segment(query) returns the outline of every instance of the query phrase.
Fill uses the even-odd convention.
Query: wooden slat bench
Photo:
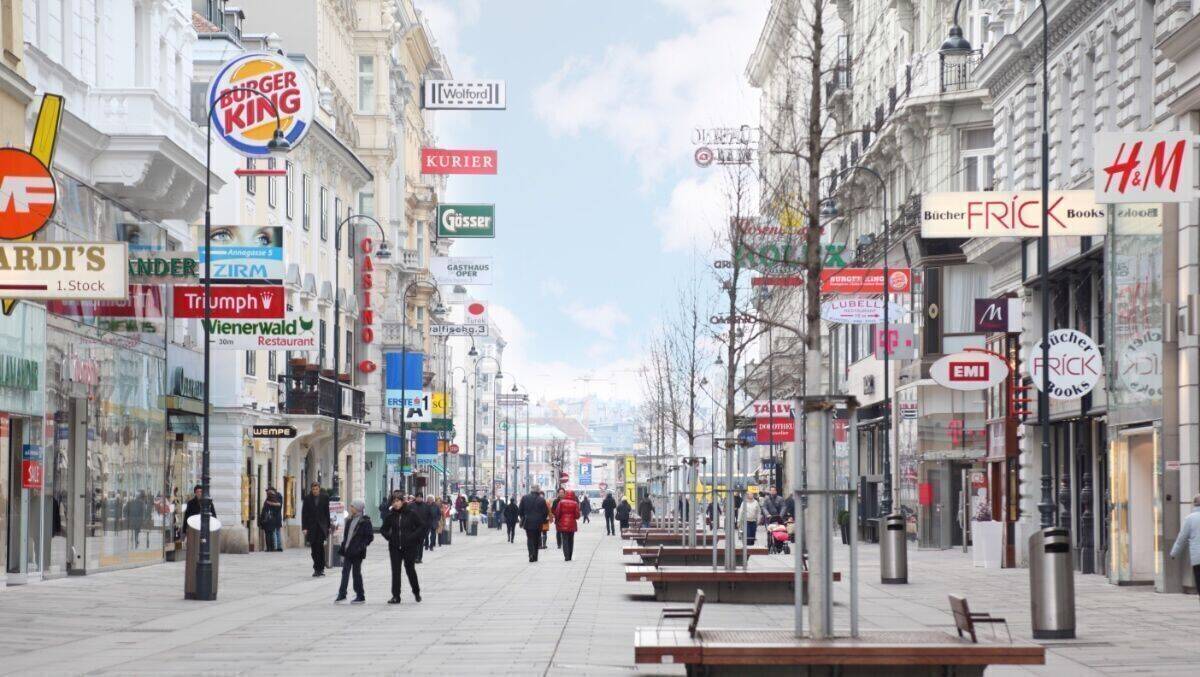
[[[659,545],[651,547],[623,547],[623,555],[639,555],[645,565],[672,566],[712,566],[712,546],[706,546],[692,547]],[[747,556],[769,554],[766,548],[754,547],[747,550]],[[725,561],[725,547],[719,547],[717,551],[717,559],[718,565],[723,565]],[[744,564],[743,552],[742,548],[736,548],[735,561],[739,566]]]
[[[794,604],[794,572],[790,570],[714,570],[710,567],[660,567],[631,565],[626,567],[626,580],[630,582],[647,582],[653,585],[656,601],[689,602],[697,590],[702,590],[710,603]],[[807,588],[808,572],[803,572],[804,583],[803,598],[807,602]],[[833,581],[841,581],[841,572],[833,572]]]
[[[975,627],[975,623],[992,624],[993,628],[993,638],[995,638],[995,625],[1000,623],[1004,625],[1010,644],[1012,640],[1006,619],[994,617],[987,613],[971,612],[965,597],[954,595],[948,595],[949,601],[959,637],[969,636],[972,643],[976,643],[978,640]]]
[[[647,546],[668,545],[683,545],[685,534],[662,532],[651,532],[649,533],[632,537],[633,540],[640,545]],[[717,538],[719,542],[724,540],[724,534],[718,534]],[[705,534],[697,532],[697,540],[705,537]]]
[[[636,664],[685,664],[689,674],[726,675],[797,675],[807,666],[837,666],[837,674],[843,677],[864,677],[882,675],[901,677],[943,677],[949,673],[959,677],[977,677],[990,665],[1040,665],[1045,663],[1045,649],[1035,644],[972,643],[941,631],[864,631],[859,638],[837,638],[826,640],[796,638],[790,630],[766,629],[731,630],[701,629],[692,633],[680,627],[643,627],[635,630],[634,647]]]

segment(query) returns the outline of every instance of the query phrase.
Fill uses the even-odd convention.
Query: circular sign
[[[823,302],[820,311],[822,319],[831,322],[846,324],[875,324],[884,322],[884,300],[867,298],[841,298]],[[907,317],[907,311],[901,306],[891,301],[888,310],[888,321],[898,323]]]
[[[991,353],[980,351],[964,351],[944,356],[933,363],[929,369],[930,377],[938,384],[951,389],[963,391],[981,390],[1000,384],[1009,375],[1009,368],[1005,360]]]
[[[237,57],[223,64],[210,84],[207,101],[211,109],[211,123],[215,132],[235,151],[249,157],[265,156],[269,154],[268,144],[274,136],[277,124],[275,113],[267,98],[278,108],[279,126],[293,148],[304,138],[312,124],[315,107],[315,98],[302,71],[296,68],[289,59],[276,54],[248,53]],[[261,92],[265,97],[250,92],[245,89]]]
[[[359,371],[363,373],[371,373],[377,370],[377,365],[374,361],[370,360],[361,360],[358,366]]]
[[[455,444],[451,444],[448,448],[448,452],[453,454],[457,454],[461,451],[459,445]]]
[[[18,239],[31,235],[43,227],[53,213],[56,202],[56,188],[52,174],[35,156],[23,150],[12,148],[0,148],[0,186],[4,195],[0,202],[0,239]]]
[[[601,491],[606,491],[608,487],[608,484],[604,482],[600,482],[598,486]]]
[[[1115,389],[1124,401],[1151,401],[1161,398],[1163,390],[1162,381],[1162,332],[1158,329],[1148,329],[1128,337],[1123,341],[1124,347],[1118,357]]]
[[[467,314],[473,317],[480,317],[486,312],[486,307],[483,303],[473,302],[467,305],[466,310]]]
[[[889,282],[888,286],[889,290],[902,290],[911,289],[911,285],[910,278],[911,272],[907,270],[894,270],[889,272]]]
[[[1051,399],[1064,400],[1075,399],[1087,394],[1096,386],[1103,372],[1103,361],[1098,347],[1088,335],[1073,329],[1060,329],[1049,332],[1049,395]],[[1042,343],[1040,340],[1027,361],[1030,366],[1029,374],[1036,389],[1042,391]]]
[[[694,153],[694,158],[697,165],[701,167],[707,167],[711,165],[714,159],[714,155],[712,150],[705,146],[696,149]]]

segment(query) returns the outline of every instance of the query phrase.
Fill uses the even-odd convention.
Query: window
[[[347,371],[351,371],[349,365],[354,364],[354,356],[353,352],[354,342],[354,335],[353,331],[347,330],[345,337],[345,353],[344,358]]]
[[[272,381],[277,380],[278,376],[276,351],[272,350],[267,352],[267,378]]]
[[[268,187],[268,206],[274,208],[277,204],[276,178],[272,176],[267,177]],[[272,157],[267,160],[268,169],[276,169],[276,159]]]
[[[248,376],[256,376],[256,363],[257,353],[253,350],[248,350],[244,352],[246,357],[245,364],[245,374]]]
[[[340,198],[335,196],[333,214],[334,220],[333,227],[335,230],[335,239],[337,236],[337,230],[342,219],[341,208],[341,202]],[[335,242],[335,248],[341,248],[341,243]]]
[[[301,210],[302,216],[302,228],[307,231],[311,229],[310,213],[311,193],[311,178],[308,174],[304,174],[302,178]]]
[[[374,113],[374,106],[375,91],[374,55],[359,55],[358,60],[358,110],[362,113]]]
[[[416,227],[416,232],[417,238],[416,243],[418,262],[419,267],[424,268],[426,257],[424,242],[425,243],[425,222],[417,222]]]
[[[246,176],[246,191],[248,195],[256,195],[256,177],[252,175]],[[255,160],[252,158],[246,158],[246,168],[253,170],[255,167]]]
[[[359,204],[358,213],[368,216],[374,216],[374,192],[361,192],[359,195]]]
[[[994,186],[994,163],[995,159],[993,141],[993,129],[964,130],[961,137],[961,147],[963,182],[963,189],[969,191],[992,190]]]
[[[290,161],[285,161],[285,168],[286,172],[285,181],[285,216],[290,219],[294,217],[294,180],[293,163]]]
[[[319,233],[322,240],[328,240],[328,192],[326,188],[322,186],[319,192]]]

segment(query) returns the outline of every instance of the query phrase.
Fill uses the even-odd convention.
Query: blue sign
[[[43,459],[43,453],[41,445],[36,445],[24,444],[22,451],[22,460],[27,461],[32,461],[41,462]]]
[[[737,436],[740,442],[742,442],[752,446],[757,444],[757,439],[755,430],[751,428],[740,429]]]
[[[402,456],[402,449],[399,435],[389,434],[385,434],[385,453],[387,465],[391,466],[398,463]]]
[[[417,462],[419,464],[430,462],[437,458],[438,450],[438,433],[434,431],[419,431],[415,433]]]
[[[225,282],[234,281],[254,281],[260,283],[271,281],[280,285],[285,275],[285,265],[283,241],[283,228],[279,226],[222,226],[212,226],[211,247],[199,246],[197,254],[202,273],[205,259],[211,249],[212,261],[212,279]]]
[[[592,484],[592,463],[581,463],[579,471],[579,484],[582,486],[587,486]]]
[[[423,396],[423,353],[417,352],[384,352],[385,371],[386,407],[403,407],[414,406]]]

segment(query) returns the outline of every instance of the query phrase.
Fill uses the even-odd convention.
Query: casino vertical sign
[[[315,98],[304,74],[288,59],[278,54],[248,53],[234,58],[222,65],[210,85],[207,98],[212,128],[233,150],[248,157],[263,157],[269,154],[268,144],[274,136],[277,126],[293,147],[301,141],[310,129],[315,108]],[[246,90],[261,92],[265,98]],[[276,109],[280,117],[277,124]]]

